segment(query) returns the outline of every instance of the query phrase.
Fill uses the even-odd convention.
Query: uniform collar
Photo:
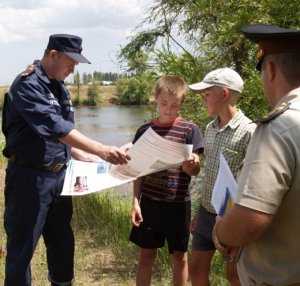
[[[36,64],[35,71],[35,72],[39,78],[47,84],[50,84],[51,83],[50,80],[47,75],[43,67],[42,66],[41,62],[40,61]]]
[[[240,120],[243,115],[243,112],[240,110],[238,110],[234,116],[226,125],[221,128],[219,128],[219,118],[217,117],[213,122],[214,129],[215,128],[220,130],[218,131],[224,130],[228,127],[232,129],[233,130],[239,126],[240,124]]]
[[[269,122],[284,112],[289,109],[289,107],[293,102],[300,101],[300,87],[297,88],[292,90],[280,100],[272,110],[271,112],[270,112],[264,117],[256,121],[258,123],[267,123]]]
[[[279,101],[276,105],[274,109],[275,109],[283,105],[286,105],[291,103],[295,101],[299,101],[300,99],[300,87],[299,87],[292,90]]]

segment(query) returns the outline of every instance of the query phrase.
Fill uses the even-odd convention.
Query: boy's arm
[[[140,225],[143,220],[141,212],[140,203],[140,199],[141,193],[140,195],[141,178],[139,178],[133,182],[133,196],[132,207],[131,216],[133,225],[137,227],[140,226]]]
[[[140,196],[140,192],[141,178],[137,178],[133,183],[133,205],[137,203],[139,204]]]

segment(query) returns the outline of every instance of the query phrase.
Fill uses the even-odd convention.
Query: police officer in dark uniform
[[[60,197],[65,174],[66,165],[72,155],[77,159],[81,159],[84,155],[93,154],[115,164],[121,164],[126,163],[128,158],[125,153],[118,148],[104,145],[85,136],[74,128],[74,114],[70,96],[62,81],[73,71],[76,64],[81,63],[90,63],[81,53],[82,38],[72,35],[59,34],[50,36],[48,45],[43,57],[36,65],[32,73],[26,76],[20,75],[16,78],[5,97],[2,127],[6,140],[6,145],[3,152],[8,159],[5,184],[5,207],[4,222],[7,235],[7,253],[4,286],[31,286],[30,262],[39,238],[43,236],[47,251],[47,260],[49,273],[48,277],[52,285],[71,285],[74,277],[73,261],[74,257],[74,236],[70,225],[72,214],[72,201],[70,197]]]

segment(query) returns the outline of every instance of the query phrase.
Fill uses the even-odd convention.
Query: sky
[[[9,84],[19,72],[25,69],[28,64],[32,63],[34,59],[40,59],[47,45],[50,34],[63,33],[75,34],[83,38],[83,53],[92,63],[91,65],[85,64],[79,64],[76,68],[80,73],[97,71],[106,72],[120,72],[120,67],[116,56],[121,47],[127,43],[129,38],[141,22],[147,10],[154,1],[148,0],[0,0],[0,85]]]

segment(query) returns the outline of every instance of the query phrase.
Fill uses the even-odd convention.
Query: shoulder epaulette
[[[267,123],[271,121],[283,113],[287,110],[289,109],[289,104],[285,102],[273,110],[264,117],[255,121],[255,123],[262,124],[263,124]]]
[[[296,110],[300,111],[300,102],[298,99],[297,101],[293,101],[290,105],[289,108],[293,110]]]

